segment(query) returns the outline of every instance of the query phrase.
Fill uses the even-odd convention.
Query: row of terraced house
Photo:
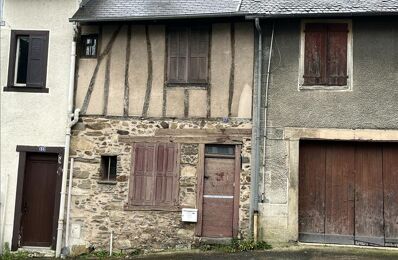
[[[398,46],[398,1],[356,0],[144,0],[1,0],[1,192],[0,239],[2,247],[6,244],[13,250],[51,250],[56,256],[86,252],[90,248],[122,250],[188,249],[200,243],[220,243],[233,239],[265,241],[272,243],[305,242],[396,247],[398,243]]]

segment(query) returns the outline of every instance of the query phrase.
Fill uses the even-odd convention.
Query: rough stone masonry
[[[73,174],[73,181],[71,211],[71,223],[73,227],[71,233],[71,243],[75,248],[92,246],[105,249],[109,247],[110,232],[113,231],[114,249],[129,250],[134,249],[157,250],[176,248],[189,248],[201,239],[194,236],[195,224],[189,224],[181,221],[181,211],[134,211],[125,209],[129,190],[129,178],[131,171],[132,144],[119,141],[120,136],[132,137],[137,136],[154,136],[157,129],[251,129],[251,124],[249,120],[232,120],[225,122],[218,120],[146,120],[126,118],[113,119],[97,117],[83,117],[73,130],[73,135],[71,147],[71,154],[75,159]],[[181,150],[179,176],[179,207],[197,208],[197,182],[198,144],[193,143],[187,144],[181,143]],[[250,185],[250,156],[251,146],[250,137],[241,137],[242,147],[242,165],[240,179],[239,236],[245,238],[248,231],[248,216]],[[101,155],[117,155],[117,181],[108,185],[100,182],[100,167]]]

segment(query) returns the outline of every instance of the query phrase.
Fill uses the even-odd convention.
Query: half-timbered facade
[[[111,17],[107,14],[90,17],[98,1],[89,1],[70,19],[79,23],[79,55],[77,64],[75,106],[81,109],[81,121],[74,127],[70,155],[74,157],[71,218],[71,229],[79,231],[71,235],[71,242],[74,246],[91,244],[97,247],[108,247],[110,235],[113,234],[114,248],[122,249],[144,248],[148,249],[189,248],[195,243],[205,238],[216,239],[228,239],[248,236],[248,219],[250,176],[251,104],[254,62],[254,25],[240,17],[231,18],[228,12],[236,11],[239,1],[222,1],[218,3],[219,13],[208,10],[213,18],[209,19],[197,18],[205,12],[199,8],[213,8],[218,4],[205,0],[195,12],[185,15],[192,19],[181,19],[183,10],[167,14],[171,19],[159,19],[155,10],[148,9],[151,14],[137,14],[143,17]],[[181,218],[189,211],[193,214],[193,221]],[[127,12],[134,12],[137,6],[132,5]],[[175,1],[183,5],[190,1]],[[106,4],[100,4],[100,8],[107,9]]]

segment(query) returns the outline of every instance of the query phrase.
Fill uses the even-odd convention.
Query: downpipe
[[[79,118],[80,109],[75,109],[74,113],[72,113],[73,109],[74,85],[75,72],[76,52],[76,42],[74,39],[72,43],[71,56],[71,62],[69,84],[68,98],[67,117],[68,115],[67,124],[65,138],[65,146],[63,166],[62,182],[61,186],[59,214],[57,233],[56,248],[56,252],[55,257],[58,258],[61,256],[62,241],[64,224],[65,204],[66,190],[68,171],[69,155],[70,151],[71,129],[74,125],[78,122]]]
[[[61,189],[61,196],[60,201],[59,216],[57,232],[56,256],[58,258],[61,254],[62,241],[63,231],[64,218],[65,210],[65,206],[66,188],[68,171],[69,155],[70,144],[71,134],[71,129],[78,121],[79,117],[80,109],[76,109],[73,115],[70,115],[71,120],[67,127],[66,131],[65,146],[65,150],[63,166],[62,184]]]
[[[69,240],[70,226],[70,210],[71,206],[72,188],[73,176],[74,162],[74,158],[71,158],[70,163],[69,178],[68,195],[67,204],[66,221],[66,225],[65,230],[66,228],[65,235],[65,247],[68,248],[69,248],[70,244]]]
[[[261,103],[261,94],[262,72],[262,58],[263,54],[262,39],[262,32],[260,24],[259,18],[255,18],[255,26],[258,33],[258,44],[257,55],[258,59],[256,73],[256,83],[254,87],[253,117],[252,145],[253,157],[251,161],[251,188],[250,197],[249,220],[249,236],[257,242],[257,230],[253,231],[257,228],[257,223],[254,223],[254,216],[256,213],[256,219],[257,221],[258,204],[259,198],[258,189],[259,191],[258,182],[260,163],[259,159],[260,157],[260,125]]]

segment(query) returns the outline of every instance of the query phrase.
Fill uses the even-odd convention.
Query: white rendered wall
[[[5,25],[1,27],[1,62],[0,73],[1,98],[0,102],[1,110],[1,151],[0,155],[1,177],[1,216],[5,211],[5,221],[4,238],[5,242],[11,242],[13,227],[16,187],[19,155],[16,151],[16,145],[47,146],[64,146],[66,119],[67,99],[70,65],[70,52],[73,33],[72,25],[68,20],[77,9],[77,0],[5,0],[4,7],[4,17]],[[7,85],[7,79],[11,30],[49,30],[49,47],[47,71],[47,86],[49,93],[4,92],[3,87]],[[5,181],[8,174],[9,180],[6,209],[3,208],[5,200]]]

